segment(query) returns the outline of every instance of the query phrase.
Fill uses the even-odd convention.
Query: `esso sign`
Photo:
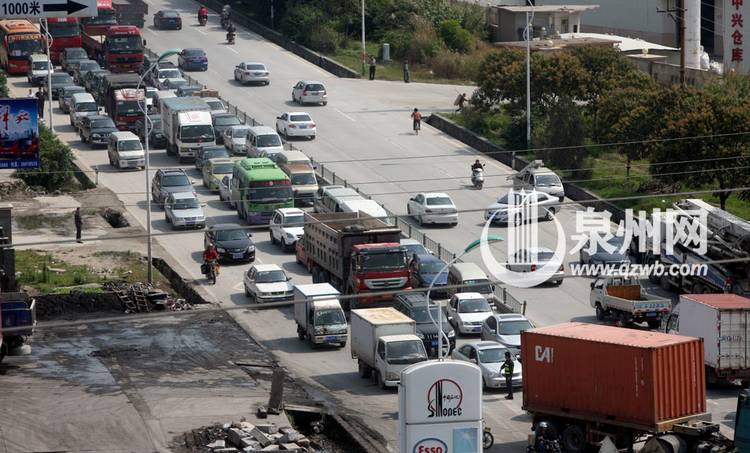
[[[448,449],[445,443],[439,439],[433,438],[428,438],[420,441],[414,446],[413,453],[448,453]]]

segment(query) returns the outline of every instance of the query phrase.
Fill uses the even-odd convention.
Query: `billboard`
[[[39,140],[37,102],[37,98],[14,98],[12,99],[0,99],[0,168],[39,168],[40,164],[39,157]]]
[[[750,35],[746,41],[743,34],[750,32],[750,21],[748,29],[744,29],[744,18],[750,19],[750,1],[736,0],[724,0],[724,73],[727,74],[734,72],[740,74],[747,74],[750,69],[750,55],[748,47],[748,43],[750,43]]]

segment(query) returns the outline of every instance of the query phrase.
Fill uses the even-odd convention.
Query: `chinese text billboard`
[[[750,32],[750,0],[725,0],[724,5],[724,70],[725,74],[732,72],[747,74],[750,69],[750,49],[747,49],[746,43],[750,42],[750,34],[746,40],[745,34]],[[748,19],[748,28],[744,28],[744,19]]]
[[[39,158],[39,142],[37,100],[33,98],[17,98],[15,99],[0,99],[0,168],[36,168],[40,167]]]

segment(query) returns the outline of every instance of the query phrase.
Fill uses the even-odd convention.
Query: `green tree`
[[[448,48],[454,51],[465,54],[470,52],[475,45],[474,38],[471,33],[462,27],[458,20],[452,19],[447,19],[440,24],[439,31],[444,42]]]
[[[540,158],[558,168],[571,169],[582,169],[586,156],[586,149],[579,146],[585,144],[585,130],[582,110],[570,97],[561,97],[549,107],[544,135],[544,146],[558,148],[540,152]],[[559,149],[564,146],[572,147]]]
[[[39,124],[40,146],[40,169],[22,169],[17,171],[16,175],[28,185],[33,186],[42,186],[49,192],[60,189],[64,187],[70,183],[72,178],[74,169],[72,152],[68,146],[59,141],[57,137],[44,126]]]

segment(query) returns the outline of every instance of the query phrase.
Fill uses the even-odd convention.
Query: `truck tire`
[[[8,350],[8,348],[7,344],[3,342],[4,343],[0,344],[0,364],[4,358],[7,354]]]
[[[600,303],[597,303],[595,308],[596,314],[596,319],[599,321],[604,321],[606,317],[606,312],[602,307]]]
[[[371,375],[371,371],[372,371],[369,366],[360,360],[358,360],[358,372],[360,377],[365,378],[369,378]]]
[[[305,333],[305,332],[298,324],[297,329],[298,337],[300,341],[304,341],[306,336]]]
[[[584,429],[579,425],[575,424],[571,424],[564,429],[562,435],[562,448],[567,453],[581,453],[585,451],[586,447],[586,438]]]
[[[375,379],[377,384],[379,388],[383,390],[387,388],[385,382],[381,372],[380,371],[375,371]]]

